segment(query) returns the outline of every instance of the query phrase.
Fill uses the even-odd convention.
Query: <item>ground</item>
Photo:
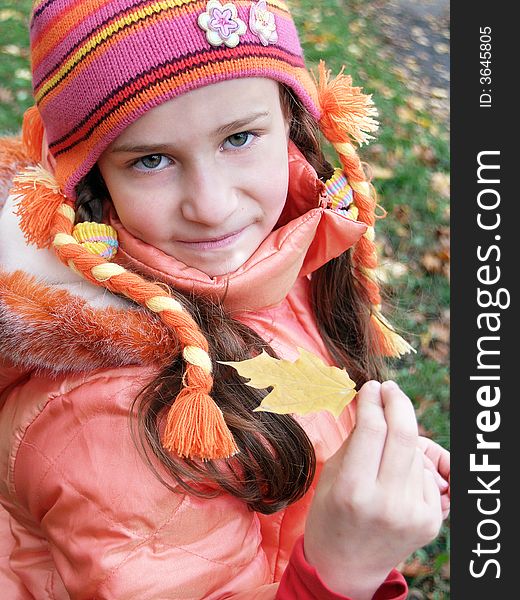
[[[410,90],[425,100],[427,106],[449,126],[449,88],[450,72],[449,47],[450,31],[449,27],[450,11],[450,0],[391,0],[370,3],[375,17],[379,22],[385,41],[396,61],[402,64],[400,68],[408,79]]]

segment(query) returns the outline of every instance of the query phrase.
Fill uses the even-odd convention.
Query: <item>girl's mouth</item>
[[[201,250],[199,251],[224,248],[234,243],[241,235],[245,228],[242,229],[226,235],[214,238],[201,239],[192,241],[183,240],[179,240],[179,243],[194,250]]]

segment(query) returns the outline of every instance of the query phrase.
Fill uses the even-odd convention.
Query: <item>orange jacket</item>
[[[241,501],[227,495],[208,500],[168,491],[143,462],[131,438],[129,408],[137,393],[167,359],[175,343],[172,333],[154,316],[78,279],[55,264],[50,252],[22,246],[9,200],[0,218],[0,326],[0,498],[0,587],[4,598],[105,599],[273,599],[296,539],[302,534],[315,483],[302,500],[269,517],[249,511]],[[357,241],[367,227],[327,209],[322,185],[298,151],[292,149],[290,190],[286,209],[277,228],[248,262],[229,278],[225,302],[238,318],[254,328],[283,357],[294,358],[300,346],[332,362],[317,331],[309,303],[307,275]],[[177,286],[220,296],[225,282],[211,279],[156,253],[120,230],[122,250],[119,259]],[[337,450],[354,425],[352,404],[337,421],[327,411],[299,418],[315,447],[318,467]]]

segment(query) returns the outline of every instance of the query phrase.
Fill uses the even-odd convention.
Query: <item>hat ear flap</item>
[[[319,74],[316,82],[321,113],[319,125],[324,136],[331,142],[337,153],[342,164],[344,172],[353,191],[353,204],[357,211],[357,219],[368,225],[367,231],[354,247],[352,257],[357,276],[371,304],[371,321],[376,338],[378,354],[389,356],[398,356],[414,350],[393,328],[381,314],[381,298],[376,275],[377,257],[374,226],[376,218],[375,211],[377,205],[375,193],[367,179],[354,145],[366,143],[374,137],[369,134],[378,130],[377,111],[370,95],[363,94],[361,88],[352,86],[352,78],[343,73],[344,67],[338,76],[332,80],[322,60],[319,66]]]

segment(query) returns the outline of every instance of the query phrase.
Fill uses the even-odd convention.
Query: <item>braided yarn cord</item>
[[[330,81],[330,73],[322,60],[319,66],[318,93],[322,116],[319,123],[322,133],[332,144],[338,155],[349,183],[354,193],[354,204],[358,211],[357,219],[368,225],[366,232],[353,248],[353,260],[359,280],[366,292],[372,308],[371,322],[377,334],[378,347],[375,351],[386,356],[398,356],[414,350],[393,328],[381,314],[381,297],[375,270],[377,266],[377,250],[374,242],[375,236],[374,226],[375,220],[376,198],[366,177],[359,157],[352,141],[361,145],[373,138],[369,133],[377,130],[378,124],[374,118],[377,114],[370,95],[361,94],[361,88],[353,87],[351,78],[341,72],[334,80]]]
[[[167,326],[174,330],[179,340],[186,368],[183,380],[184,385],[168,412],[162,439],[163,447],[181,457],[195,458],[206,460],[229,458],[238,452],[238,448],[219,408],[210,395],[213,383],[211,358],[208,353],[208,342],[194,321],[181,305],[161,287],[92,252],[94,244],[81,245],[81,236],[74,236],[75,212],[70,201],[62,195],[52,175],[40,167],[23,172],[15,181],[13,194],[21,196],[18,209],[22,229],[28,241],[40,247],[51,246],[63,263],[92,283],[129,298],[157,314]],[[38,210],[43,199],[47,207],[45,214]],[[103,246],[98,252],[104,253]]]

